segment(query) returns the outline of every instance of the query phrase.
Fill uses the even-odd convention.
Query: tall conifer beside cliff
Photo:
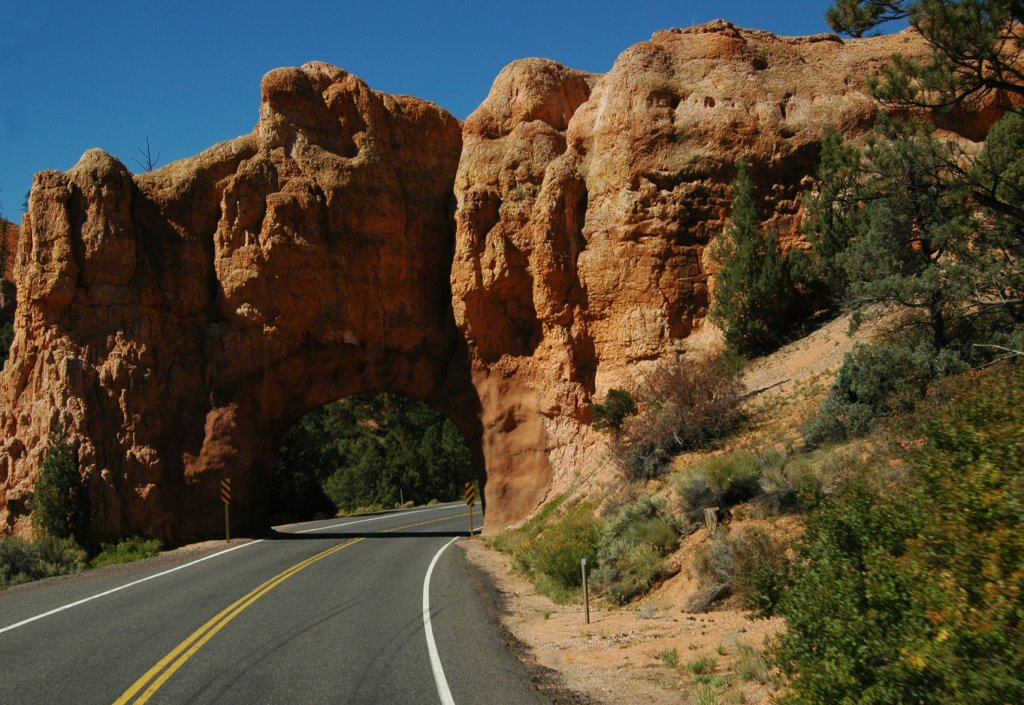
[[[716,282],[711,318],[722,329],[729,347],[746,356],[765,354],[777,347],[784,338],[787,314],[792,300],[791,289],[786,263],[780,251],[776,234],[763,231],[755,202],[754,189],[746,159],[737,163],[737,175],[731,186],[733,193],[731,223],[712,246],[711,255],[721,269]]]
[[[32,500],[32,511],[33,526],[36,531],[57,538],[72,538],[81,545],[86,540],[90,516],[88,489],[79,471],[77,452],[70,444],[61,429],[50,433],[49,444]]]

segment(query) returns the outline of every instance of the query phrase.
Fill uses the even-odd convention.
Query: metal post
[[[586,625],[590,623],[589,597],[587,571],[586,568],[586,558],[581,558],[581,565],[584,599],[585,621]]]
[[[226,541],[230,542],[230,520],[229,515],[230,509],[230,505],[225,503],[224,507],[225,509],[225,525]]]
[[[473,504],[468,506],[469,514],[469,519],[470,531],[469,535],[471,538],[474,534],[473,508]]]

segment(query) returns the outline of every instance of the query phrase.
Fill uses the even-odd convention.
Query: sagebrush
[[[656,477],[662,474],[670,459],[682,451],[703,447],[733,430],[740,419],[739,405],[742,397],[742,387],[733,368],[721,357],[699,361],[687,359],[662,363],[656,366],[634,393],[637,403],[638,413],[626,418],[613,445],[616,456],[629,477],[639,479]]]

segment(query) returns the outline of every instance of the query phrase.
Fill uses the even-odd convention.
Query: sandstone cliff
[[[462,125],[438,107],[410,97],[382,95],[340,69],[315,63],[265,76],[260,122],[253,133],[151,173],[134,176],[109,155],[92,150],[69,173],[44,172],[37,176],[17,260],[18,307],[13,358],[0,379],[0,532],[27,529],[27,504],[50,430],[61,425],[76,445],[91,484],[97,536],[146,531],[177,541],[219,531],[217,483],[231,474],[244,529],[261,528],[272,456],[287,425],[325,401],[364,391],[401,391],[449,412],[464,431],[487,479],[488,527],[517,522],[599,460],[601,440],[588,426],[591,399],[632,378],[644,364],[718,343],[708,322],[708,242],[724,225],[736,159],[750,157],[768,221],[790,248],[799,240],[800,191],[815,166],[823,127],[833,124],[850,135],[867,131],[878,109],[864,86],[894,52],[922,52],[914,34],[843,42],[832,36],[784,38],[719,22],[685,30],[668,30],[623,52],[608,75],[591,75],[535,58],[506,67],[479,109]]]
[[[341,69],[317,63],[272,72],[263,79],[261,119],[254,133],[150,173],[134,176],[109,154],[90,150],[69,173],[43,172],[36,177],[17,260],[18,305],[12,359],[0,381],[0,528],[25,529],[27,503],[50,430],[62,426],[74,444],[89,478],[97,536],[147,531],[172,541],[209,535],[219,530],[217,487],[222,476],[233,478],[238,531],[263,526],[271,463],[283,431],[305,411],[330,400],[365,391],[396,390],[446,408],[468,393],[467,375],[458,376],[463,347],[451,314],[448,274],[453,250],[452,184],[461,146],[460,124],[446,112],[420,99],[382,95]],[[473,437],[473,417],[462,426]]]
[[[481,107],[467,119],[455,193],[458,197],[456,252],[452,277],[456,320],[470,347],[475,385],[481,396],[488,471],[496,458],[502,465],[540,467],[551,480],[530,499],[564,490],[576,474],[601,464],[603,439],[589,427],[590,400],[635,378],[646,363],[719,344],[717,331],[707,322],[709,271],[707,244],[725,225],[736,160],[748,156],[767,220],[787,248],[799,242],[800,196],[816,166],[823,129],[831,124],[852,137],[869,130],[879,107],[866,90],[866,77],[878,74],[895,51],[911,55],[925,50],[918,36],[911,33],[845,42],[834,36],[782,37],[718,21],[689,29],[660,31],[649,41],[626,49],[606,76],[585,75],[545,61],[525,60],[505,68]],[[506,487],[489,480],[488,498],[522,495],[524,478],[509,473]]]

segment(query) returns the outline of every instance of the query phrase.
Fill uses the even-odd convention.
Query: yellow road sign
[[[474,483],[466,482],[465,485],[465,494],[466,502],[467,506],[471,507],[475,505],[476,499],[476,492]]]
[[[226,478],[221,481],[221,500],[226,505],[231,505],[231,482],[230,478]]]

